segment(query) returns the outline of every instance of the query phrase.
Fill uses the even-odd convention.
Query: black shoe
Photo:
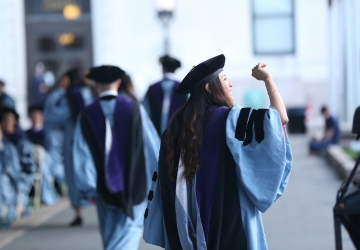
[[[73,221],[68,225],[71,227],[78,226],[82,226],[83,224],[82,218],[81,217],[77,217],[73,220],[75,221]]]

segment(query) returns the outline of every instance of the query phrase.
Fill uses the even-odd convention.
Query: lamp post
[[[169,36],[168,29],[169,23],[171,19],[173,16],[173,12],[175,8],[175,0],[156,0],[156,7],[158,16],[163,25],[164,31],[164,46],[165,54],[168,54],[170,45],[169,44]]]

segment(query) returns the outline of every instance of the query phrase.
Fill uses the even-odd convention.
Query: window
[[[45,37],[40,37],[38,41],[38,50],[41,52],[54,52],[56,50],[56,46],[55,42],[53,38],[48,36],[43,36]]]
[[[295,43],[294,20],[294,5],[293,0],[252,0],[253,2],[252,9],[253,7],[253,47],[255,55],[294,54],[295,52]]]

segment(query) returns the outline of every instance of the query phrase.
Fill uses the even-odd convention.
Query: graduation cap
[[[101,84],[109,84],[114,82],[119,79],[120,79],[125,75],[125,71],[116,66],[106,65],[90,68],[87,73],[86,71],[85,77],[95,81],[96,83]]]
[[[178,60],[168,55],[165,55],[161,57],[160,56],[159,61],[162,65],[165,70],[170,72],[174,72],[177,68],[181,67],[181,62]]]
[[[28,107],[28,114],[32,114],[30,113],[37,110],[42,112],[43,110],[43,106],[41,105],[32,105]]]
[[[79,78],[80,76],[79,77],[79,72],[78,68],[75,68],[71,69],[66,72],[65,72],[64,76],[66,76],[70,78],[70,80],[75,80]]]
[[[225,64],[225,56],[222,54],[215,57],[209,59],[193,67],[191,71],[187,74],[180,84],[176,91],[177,94],[184,95],[190,93],[194,93],[202,87],[207,83],[214,79],[222,71]]]
[[[19,116],[17,112],[15,112],[17,111],[13,109],[8,107],[1,107],[0,110],[0,121],[2,121],[5,114],[8,113],[12,113],[15,117],[17,121],[19,118]]]

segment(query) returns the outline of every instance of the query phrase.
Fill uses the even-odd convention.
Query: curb
[[[332,145],[328,147],[327,148],[325,152],[325,157],[328,161],[335,169],[339,175],[341,179],[345,180],[346,179],[347,179],[355,165],[355,161],[348,156],[342,149],[339,145]]]

